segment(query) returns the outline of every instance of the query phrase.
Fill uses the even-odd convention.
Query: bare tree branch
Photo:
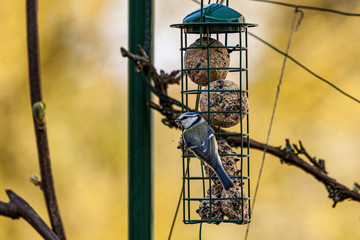
[[[284,148],[269,145],[250,139],[249,142],[250,148],[256,149],[262,151],[266,148],[268,153],[280,159],[282,164],[283,163],[294,166],[304,171],[312,176],[324,185],[329,193],[329,197],[334,201],[333,207],[335,207],[337,203],[347,199],[360,202],[360,196],[359,191],[360,187],[356,182],[353,190],[352,190],[327,175],[328,174],[325,168],[325,161],[321,159],[317,160],[308,153],[301,142],[299,142],[299,146],[290,144],[290,140],[286,139],[286,144]],[[162,120],[163,123],[171,128],[176,127],[175,120],[181,112],[179,109],[175,109],[175,107],[182,107],[180,102],[167,95],[167,89],[170,84],[178,83],[179,76],[174,76],[174,72],[178,73],[178,71],[173,71],[170,75],[161,71],[161,74],[158,74],[155,68],[147,57],[133,54],[122,48],[121,49],[122,56],[127,57],[137,64],[136,71],[143,71],[143,73],[151,77],[154,83],[155,88],[149,83],[150,89],[155,95],[159,97],[159,105],[153,102],[149,102],[149,106],[164,116]],[[226,136],[224,138],[230,146],[235,147],[243,146],[248,144],[247,139],[236,136]],[[311,162],[309,163],[299,156],[303,155]],[[221,132],[225,132],[227,131],[221,128]],[[139,52],[142,52],[140,45],[139,47]],[[170,80],[166,80],[168,76]]]
[[[325,160],[320,160],[318,162],[314,162],[310,161],[313,165],[310,164],[303,159],[298,156],[303,153],[308,158],[309,155],[306,151],[306,154],[300,141],[300,149],[295,145],[291,145],[289,140],[286,138],[286,145],[284,148],[267,145],[267,153],[268,153],[276,157],[280,158],[281,163],[285,163],[290,165],[295,166],[308,173],[319,181],[324,184],[329,193],[329,197],[334,201],[333,207],[335,207],[337,203],[347,199],[360,202],[360,195],[357,191],[351,190],[342,184],[338,182],[334,179],[328,176],[325,170]],[[257,141],[250,139],[250,147],[259,150],[263,151],[266,145]],[[230,145],[236,147],[241,146],[241,139],[234,137],[227,137],[226,140]],[[244,137],[244,144],[247,144],[247,141]],[[318,163],[322,162],[321,164]]]
[[[10,200],[8,204],[0,201],[0,215],[1,215],[15,219],[22,218],[30,224],[44,239],[49,240],[60,240],[56,235],[39,216],[27,202],[10,190],[5,190]]]
[[[51,167],[50,157],[47,137],[46,126],[44,118],[45,110],[45,105],[42,101],[41,83],[40,78],[38,33],[37,20],[37,0],[27,0],[26,10],[27,16],[27,31],[28,53],[29,73],[29,77],[31,101],[31,105],[33,109],[33,117],[39,158],[39,162],[42,182],[41,183],[41,188],[43,191],[52,227],[53,230],[59,238],[59,239],[64,240],[66,239],[65,234],[60,215],[60,213],[56,197]]]
[[[142,71],[152,79],[154,86],[148,81],[148,86],[152,93],[159,97],[159,106],[154,103],[149,103],[149,107],[156,108],[156,110],[166,117],[161,120],[166,125],[170,127],[176,127],[175,120],[182,110],[174,110],[173,105],[180,107],[182,106],[181,102],[168,96],[167,89],[170,84],[179,84],[181,77],[178,70],[174,71],[169,74],[165,73],[164,71],[160,71],[159,75],[148,57],[146,53],[141,46],[138,46],[138,50],[141,55],[136,55],[129,52],[125,49],[121,47],[120,51],[123,57],[127,57],[133,61],[137,65],[135,69],[136,73]]]

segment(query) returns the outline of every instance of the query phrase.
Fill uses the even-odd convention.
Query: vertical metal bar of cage
[[[207,26],[206,31],[207,38],[206,42],[207,48],[206,47],[207,55],[207,89],[208,96],[207,94],[208,100],[208,105],[207,103],[208,109],[207,107],[208,114],[207,112],[208,118],[208,122],[209,126],[211,126],[210,119],[210,55],[209,57],[210,51],[209,52],[210,47],[209,42],[210,44],[209,30],[209,26]]]
[[[198,91],[197,95],[196,100],[195,112],[198,112],[198,107],[201,91],[201,85],[198,85]],[[200,26],[200,40],[199,45],[201,46],[202,44],[203,32],[203,28],[204,27]]]
[[[181,74],[180,72],[181,76],[181,95],[182,109],[182,113],[184,113],[185,112],[184,107],[184,97],[183,99],[184,93],[183,95],[184,88],[183,90],[184,82],[184,76],[185,74],[183,68],[184,68],[183,63],[183,50],[184,52],[183,47],[184,49],[183,44],[183,31],[184,31],[182,27],[181,27],[180,31],[181,47],[180,45],[181,59]]]
[[[225,46],[228,46],[228,33],[225,33]]]
[[[190,181],[191,181],[189,177],[190,177],[190,160],[192,160],[188,157],[186,162],[187,164],[187,178],[188,176],[187,183],[187,198],[189,199],[191,198],[190,191],[191,193],[191,188]],[[191,204],[190,206],[190,202],[188,199],[187,204],[188,217],[189,221],[191,218],[191,214],[190,210]],[[188,91],[189,89],[188,83],[189,81],[188,76],[186,76],[185,86],[185,90]],[[188,112],[189,110],[189,97],[187,93],[186,95],[186,106]],[[188,47],[187,34],[186,32],[185,34],[185,48],[187,48]]]
[[[151,134],[152,126],[150,109],[147,104],[151,98],[150,92],[146,85],[142,75],[134,71],[136,65],[131,61],[129,61],[128,75],[129,79],[128,86],[129,111],[128,120],[128,139],[129,143],[128,158],[129,183],[128,184],[129,211],[128,215],[129,221],[128,225],[129,229],[128,237],[130,240],[134,239],[153,239],[153,223],[152,168],[151,148],[152,148]],[[153,0],[129,0],[129,52],[137,52],[137,45],[141,44],[152,60],[153,44]]]
[[[207,78],[208,87],[207,85],[208,95],[208,109],[207,107],[208,115],[208,122],[209,126],[211,126],[210,117],[210,49],[211,45],[210,38],[210,26],[208,25],[206,29],[207,41],[206,40],[207,52],[207,72],[208,80]],[[212,219],[212,189],[211,184],[212,174],[209,166],[208,170],[209,174],[209,193],[210,191],[209,198],[209,204],[210,208],[209,213],[209,218]]]
[[[187,174],[188,180],[187,179],[188,187],[187,189],[188,193],[187,198],[189,199],[187,203],[188,203],[188,218],[189,220],[191,219],[191,215],[190,208],[191,210],[191,206],[190,202],[191,204],[190,198],[191,200],[190,190],[191,192],[190,183],[190,160],[191,160],[188,156],[187,161],[187,170],[188,170]]]
[[[247,167],[248,173],[247,171],[248,181],[248,216],[250,222],[251,220],[251,216],[250,195],[250,139],[249,134],[250,136],[249,129],[249,116],[250,112],[248,108],[247,121]],[[246,59],[245,57],[246,63],[246,67],[248,70],[248,30],[249,29],[245,28],[245,39],[246,55]],[[248,88],[249,90],[248,81],[248,71],[246,71],[246,87],[247,91],[246,93],[249,103],[249,93]]]
[[[244,72],[243,63],[243,57],[242,30],[242,26],[240,26],[239,29],[239,34],[240,60],[240,88],[240,123],[241,143],[241,158],[240,156],[241,162],[241,166],[240,191],[241,207],[241,223],[244,219],[244,213],[243,184],[243,168],[244,170],[243,161],[244,156],[243,145],[243,135],[244,137],[243,128],[243,123],[242,118],[244,113],[243,112],[243,105],[242,101],[243,95],[243,70]]]
[[[184,150],[182,150],[182,159],[183,175],[183,181],[182,190],[183,188],[182,192],[183,206],[183,218],[184,222],[186,218],[185,215],[186,217],[185,213],[186,215],[185,206],[185,199],[186,195],[185,190],[185,178],[186,174],[185,169],[185,158],[183,157],[184,155]]]
[[[195,112],[198,112],[199,110],[198,111],[200,98],[201,92],[201,85],[198,85],[196,96],[195,108]]]
[[[189,111],[189,105],[188,98],[188,94],[186,93],[185,97],[185,101],[186,111]],[[186,74],[185,81],[185,91],[188,91],[188,77]],[[185,32],[185,48],[189,47],[188,46],[187,39],[187,35]],[[184,102],[181,103],[184,104]]]
[[[180,37],[181,41],[180,45],[181,59],[181,99],[182,105],[181,109],[183,114],[186,110],[185,108],[184,110],[184,93],[183,95],[184,87],[184,75],[185,75],[184,71],[183,60],[184,42],[183,35],[184,30],[181,26],[180,31]],[[185,199],[186,195],[185,188],[185,175],[186,177],[185,168],[185,160],[184,155],[185,153],[184,148],[184,143],[182,139],[182,156],[183,180],[182,188],[183,196],[182,194],[183,202],[183,219],[185,220],[186,213],[185,208]]]
[[[201,13],[201,18],[200,18],[202,23],[203,21],[204,23],[203,18],[203,0],[201,0],[201,11],[200,15]]]

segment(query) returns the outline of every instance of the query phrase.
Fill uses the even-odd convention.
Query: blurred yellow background
[[[62,1],[39,1],[39,26],[43,97],[47,105],[47,123],[52,164],[59,204],[68,239],[127,239],[127,59],[121,57],[119,51],[120,46],[127,48],[128,26],[127,1],[66,0]],[[338,93],[288,60],[270,141],[270,145],[281,146],[288,137],[294,143],[301,139],[310,154],[326,160],[326,167],[330,176],[352,188],[354,180],[359,182],[360,161],[358,156],[360,128],[360,105]],[[0,64],[0,200],[8,201],[4,189],[11,189],[28,201],[48,223],[42,192],[28,181],[29,176],[39,172],[29,96],[26,40],[25,1],[1,1],[0,10]],[[278,159],[267,156],[249,236],[252,240],[263,239],[360,239],[360,203],[346,201],[333,208],[324,186],[305,173],[293,167],[282,165]],[[306,10],[299,32],[294,35],[290,55],[348,93],[360,99],[360,18]],[[159,113],[154,113],[153,129],[154,189],[154,239],[167,239],[181,186],[181,155],[176,148],[180,133],[161,124]],[[283,57],[249,36],[251,138],[265,142]],[[178,22],[199,6],[191,0],[176,1],[155,0],[155,66],[168,72],[180,68],[179,31],[168,26]],[[230,6],[243,14],[248,22],[258,23],[260,27],[250,30],[285,51],[293,10],[289,8],[263,3],[240,0],[230,2]],[[0,239],[42,239],[26,222],[0,217]],[[203,225],[203,239],[243,239],[246,226],[222,224],[218,226]],[[319,1],[299,0],[297,4],[318,6],[352,12],[360,12],[360,0],[323,0]],[[172,239],[197,239],[199,225],[183,225],[180,213],[175,226]],[[251,158],[252,195],[256,184],[262,153],[253,149]],[[172,96],[179,96],[180,87],[174,86],[169,90]]]

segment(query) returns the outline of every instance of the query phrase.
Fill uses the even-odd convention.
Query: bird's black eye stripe
[[[199,121],[200,123],[201,117],[199,116],[197,116],[197,120],[193,123],[193,125],[197,124]]]

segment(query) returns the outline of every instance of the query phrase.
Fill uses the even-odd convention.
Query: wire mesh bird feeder
[[[170,25],[181,30],[181,90],[182,112],[194,111],[201,114],[214,131],[218,144],[218,151],[224,168],[234,183],[234,187],[225,190],[214,172],[206,164],[198,160],[182,143],[183,177],[183,221],[187,224],[192,224],[205,222],[219,224],[224,221],[239,224],[245,224],[251,222],[250,203],[249,137],[248,84],[248,27],[256,27],[256,24],[246,23],[244,16],[229,7],[229,1],[224,5],[213,3],[204,6],[202,0],[200,8],[191,13],[183,19],[183,23]],[[228,137],[236,137],[240,142],[240,147],[235,150],[227,142]]]

